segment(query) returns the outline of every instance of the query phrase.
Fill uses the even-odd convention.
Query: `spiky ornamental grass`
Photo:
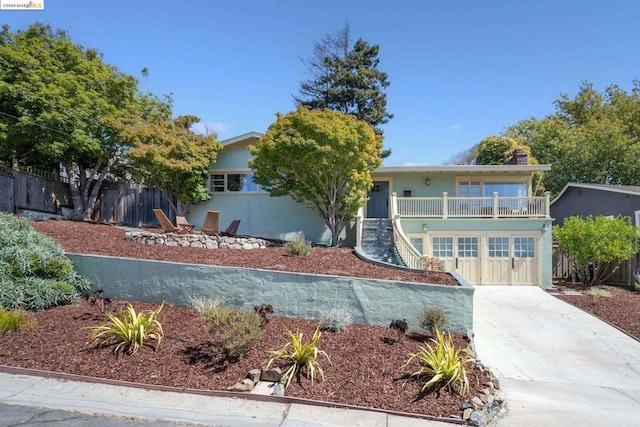
[[[74,272],[72,261],[65,257],[63,249],[51,238],[36,232],[31,228],[29,220],[0,212],[0,306],[8,309],[21,308],[28,310],[39,310],[72,302],[90,289],[90,284],[88,280]]]

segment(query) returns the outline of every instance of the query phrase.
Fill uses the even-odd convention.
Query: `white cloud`
[[[209,135],[213,133],[218,135],[225,132],[229,129],[230,125],[229,123],[215,122],[202,121],[193,125],[192,125],[190,130],[195,133],[203,135]]]
[[[459,131],[463,129],[462,125],[456,124],[455,124],[449,128],[453,131]]]

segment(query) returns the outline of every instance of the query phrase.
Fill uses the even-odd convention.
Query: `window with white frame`
[[[263,191],[260,186],[253,181],[254,176],[253,172],[231,172],[227,173],[210,174],[210,192],[259,192]]]
[[[440,258],[453,258],[453,237],[438,237],[434,236],[432,239],[432,251],[433,257]]]
[[[488,180],[484,181],[462,180],[458,182],[457,189],[457,197],[492,197],[494,192],[498,194],[499,197],[527,197],[527,181],[498,181]]]
[[[504,258],[509,257],[509,237],[489,237],[487,242],[488,244],[488,256],[494,258]]]
[[[423,238],[424,237],[421,236],[417,237],[409,237],[410,242],[412,245],[421,255],[424,254],[423,249]]]

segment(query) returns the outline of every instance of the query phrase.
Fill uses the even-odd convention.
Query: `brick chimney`
[[[520,149],[515,149],[512,158],[506,163],[509,165],[527,165],[528,163],[528,156],[526,152],[524,150]]]

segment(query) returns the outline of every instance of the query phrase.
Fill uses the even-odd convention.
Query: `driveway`
[[[494,420],[493,426],[604,426],[640,426],[640,343],[611,326],[584,312],[551,296],[538,287],[480,286],[475,288],[474,315],[474,327],[476,351],[480,361],[491,369],[499,379],[507,401],[507,411]]]

